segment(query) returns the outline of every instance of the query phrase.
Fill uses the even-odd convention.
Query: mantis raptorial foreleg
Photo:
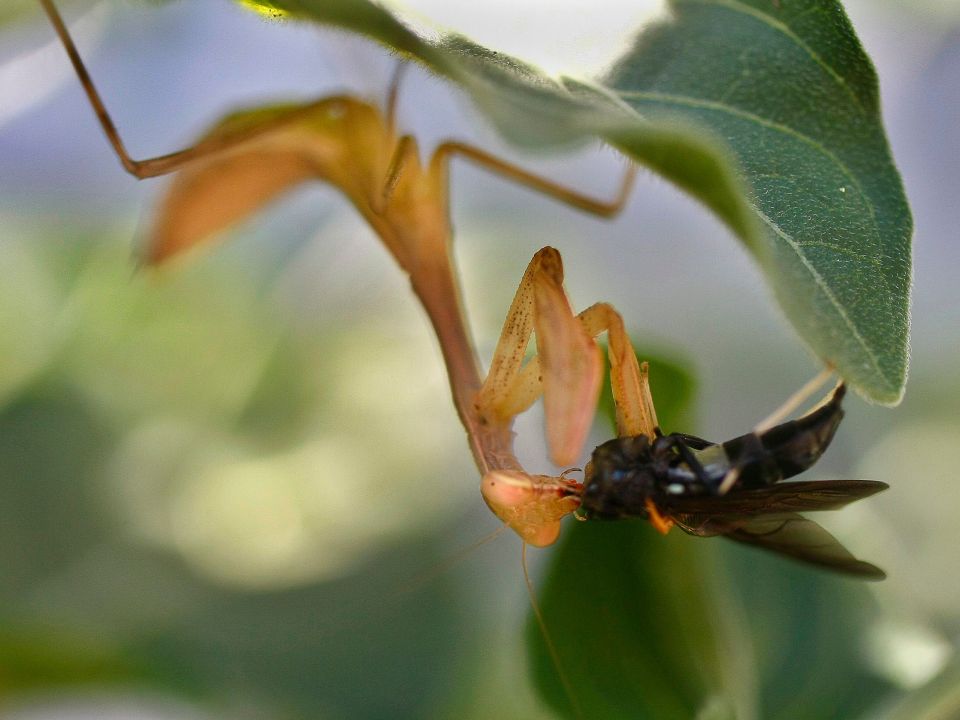
[[[511,418],[524,411],[543,393],[545,398],[548,433],[553,458],[557,465],[568,465],[578,455],[592,420],[602,372],[598,349],[593,338],[607,331],[613,395],[618,415],[618,435],[653,435],[657,421],[648,385],[646,368],[639,365],[619,313],[608,303],[595,304],[574,317],[562,288],[562,264],[558,253],[549,247],[535,254],[524,275],[510,309],[486,380],[476,400],[482,412],[491,412],[502,418]],[[538,355],[521,368],[528,340],[535,327]]]
[[[646,434],[651,438],[658,423],[649,388],[647,363],[639,364],[620,315],[612,306],[606,303],[598,303],[584,310],[577,316],[588,335],[595,338],[604,332],[608,333],[608,357],[611,368],[611,388],[617,412],[618,436]],[[544,390],[540,381],[542,373],[540,357],[534,357],[517,374],[501,407],[503,412],[517,414],[528,408]]]
[[[581,450],[592,421],[602,378],[602,358],[594,336],[608,332],[612,387],[618,414],[618,427],[621,435],[653,435],[657,422],[647,379],[647,365],[639,365],[619,314],[607,303],[596,304],[575,317],[563,290],[563,271],[559,252],[545,247],[534,256],[525,272],[512,303],[486,379],[476,398],[477,413],[493,422],[509,422],[543,394],[548,438],[553,460],[560,466],[574,462]],[[561,477],[530,475],[518,470],[497,470],[487,473],[482,482],[482,492],[491,509],[531,544],[543,546],[556,540],[560,519],[578,507],[579,484]],[[522,364],[531,333],[536,333],[537,356]]]
[[[602,381],[602,362],[599,349],[572,311],[563,289],[563,269],[559,253],[552,248],[544,248],[533,257],[524,274],[507,315],[486,379],[477,396],[476,405],[480,414],[494,417],[501,422],[508,421],[531,404],[545,387],[548,440],[554,460],[561,465],[573,462],[587,432]],[[529,339],[535,330],[540,371],[534,378],[520,373]],[[518,409],[516,401],[518,395],[532,398]]]

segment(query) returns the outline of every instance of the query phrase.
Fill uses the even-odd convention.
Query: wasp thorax
[[[636,514],[637,509],[643,509],[645,500],[655,493],[657,486],[651,443],[645,435],[617,438],[597,447],[585,469],[584,488],[581,500],[581,508],[586,516],[601,519],[612,519]]]

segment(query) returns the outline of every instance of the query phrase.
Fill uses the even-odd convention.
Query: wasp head
[[[584,488],[581,500],[581,509],[586,518],[615,519],[628,515],[636,517],[639,509],[645,508],[645,502],[656,490],[657,486],[653,455],[650,440],[644,435],[613,439],[597,447],[585,469]]]

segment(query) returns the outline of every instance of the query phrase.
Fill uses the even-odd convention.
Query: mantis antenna
[[[535,590],[530,577],[527,562],[527,543],[522,541],[521,563],[526,587],[533,612],[559,678],[576,716],[580,719],[584,716],[569,679],[564,670],[557,651],[547,627],[536,597]]]

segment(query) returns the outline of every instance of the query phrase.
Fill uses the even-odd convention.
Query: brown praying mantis
[[[195,147],[146,161],[131,159],[52,1],[40,0],[59,34],[104,131],[125,169],[139,178],[177,172],[160,209],[145,259],[154,265],[199,244],[287,190],[310,179],[323,179],[340,189],[372,227],[405,272],[438,337],[456,409],[481,476],[481,492],[490,509],[529,545],[546,546],[558,539],[561,519],[582,507],[586,517],[643,517],[663,533],[676,524],[693,535],[723,535],[830,569],[878,580],[883,571],[854,557],[827,532],[795,511],[834,509],[884,489],[884,484],[867,481],[829,481],[777,484],[814,463],[827,447],[842,416],[843,383],[816,408],[794,421],[777,425],[832,374],[830,366],[751,433],[720,444],[682,433],[660,433],[644,366],[639,364],[618,312],[603,302],[574,315],[563,288],[563,270],[559,252],[547,247],[535,254],[521,280],[484,380],[463,312],[451,250],[447,170],[451,157],[461,157],[567,204],[605,218],[622,210],[636,174],[631,165],[616,198],[606,202],[587,197],[458,141],[441,143],[424,164],[412,135],[397,135],[394,120],[399,74],[392,81],[385,112],[356,97],[340,95],[297,106],[275,107],[235,113],[216,125]],[[592,422],[604,367],[595,336],[607,332],[612,392],[617,411],[617,438],[595,449],[582,484],[561,476],[529,474],[513,453],[512,421],[543,395],[550,457],[558,467],[576,462]],[[523,363],[531,335],[536,335],[537,356]]]
[[[303,182],[319,178],[337,187],[367,221],[407,275],[438,337],[455,405],[482,480],[481,491],[492,511],[530,544],[543,547],[557,540],[561,519],[578,508],[580,484],[561,476],[531,475],[522,468],[513,451],[512,421],[543,393],[552,460],[559,466],[571,465],[579,455],[592,420],[604,367],[595,337],[606,330],[620,434],[652,434],[657,424],[644,369],[639,365],[619,314],[608,304],[596,304],[575,317],[564,292],[562,263],[558,251],[545,247],[530,261],[509,311],[487,377],[483,379],[466,323],[451,251],[452,233],[449,218],[448,165],[457,156],[576,208],[601,217],[610,217],[622,210],[633,184],[636,169],[631,165],[614,200],[592,199],[462,142],[442,142],[424,164],[412,135],[398,135],[394,122],[399,74],[391,85],[385,112],[355,96],[337,95],[306,104],[244,111],[228,116],[190,149],[140,161],[130,156],[52,0],[39,0],[60,38],[105,135],[124,168],[138,179],[176,173],[162,202],[146,249],[145,262],[155,265],[193,247]],[[536,335],[537,357],[522,363],[532,333]]]

